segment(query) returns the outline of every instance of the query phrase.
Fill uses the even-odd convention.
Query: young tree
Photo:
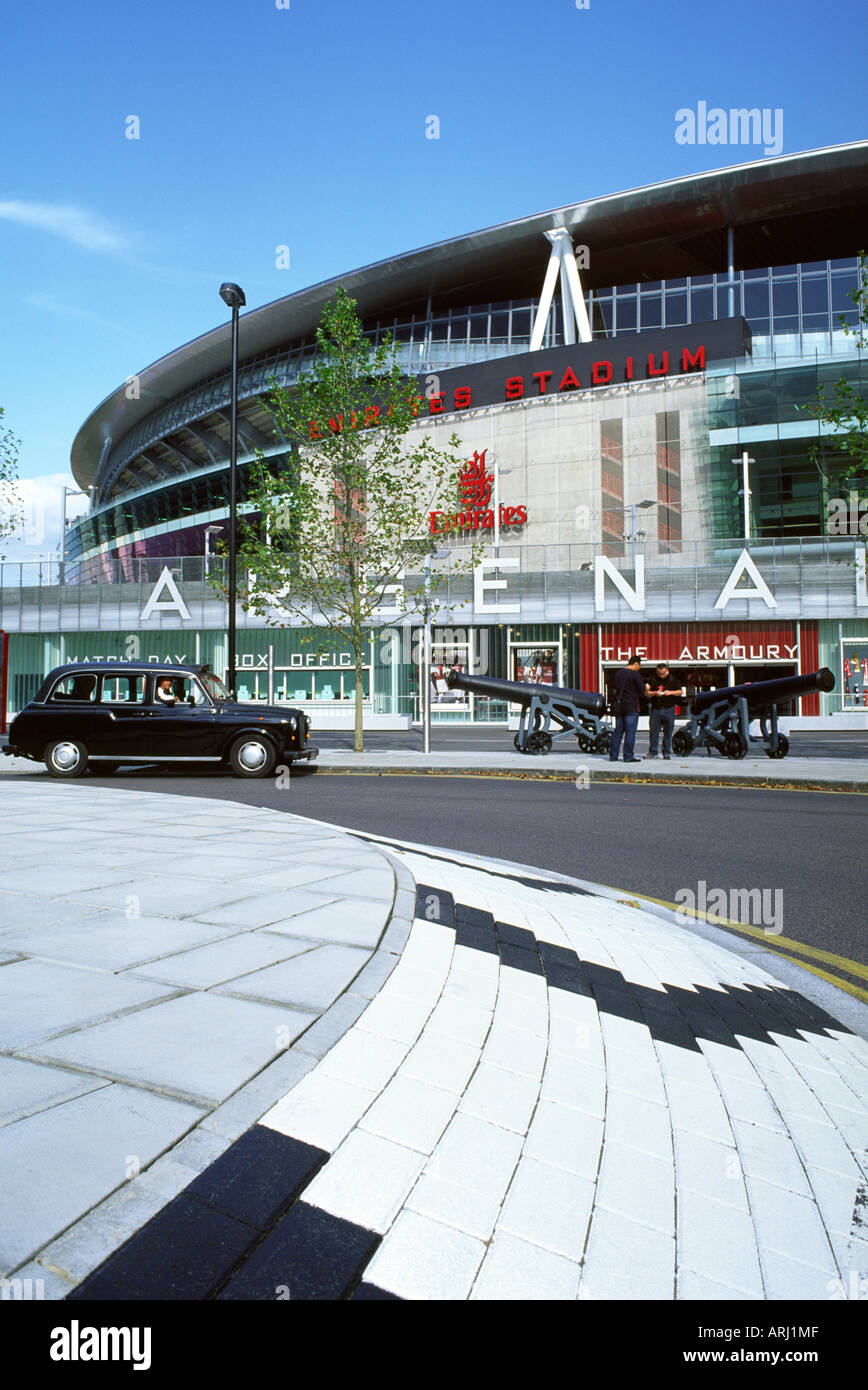
[[[355,750],[363,751],[363,670],[370,634],[394,621],[379,614],[386,607],[405,612],[430,612],[445,575],[430,565],[435,545],[428,514],[436,509],[451,514],[459,508],[459,473],[465,462],[453,452],[461,443],[453,433],[447,450],[436,449],[427,433],[413,428],[425,399],[399,369],[391,342],[376,347],[364,336],[354,300],[341,289],[325,308],[317,335],[318,354],[313,370],[290,389],[274,386],[266,403],[290,458],[289,467],[277,468],[260,454],[251,474],[248,500],[261,520],[241,527],[238,550],[239,569],[252,577],[240,596],[245,607],[273,623],[276,606],[309,622],[317,618],[349,641],[355,664]],[[481,555],[482,545],[463,545],[451,564],[451,573],[469,573]]]
[[[868,402],[846,377],[834,382],[834,396],[830,397],[823,388],[818,391],[816,398],[801,408],[832,430],[812,449],[813,457],[827,485],[841,486],[845,481],[862,479],[868,476]],[[855,325],[850,324],[844,314],[838,316],[845,334],[855,338],[855,346],[860,352],[868,348],[868,267],[865,252],[859,252],[859,283],[849,294],[857,309]]]
[[[3,428],[4,407],[0,406],[0,543],[11,536],[22,525],[22,512],[21,499],[16,484],[18,477],[17,465],[20,442],[10,431]],[[0,559],[5,558],[0,553]]]

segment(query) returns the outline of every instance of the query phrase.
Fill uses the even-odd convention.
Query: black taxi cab
[[[56,778],[78,778],[86,772],[109,774],[123,764],[176,764],[194,767],[225,766],[241,778],[267,777],[277,765],[317,758],[319,750],[308,744],[310,721],[303,711],[287,707],[234,702],[222,681],[206,666],[103,662],[83,662],[56,667],[45,679],[35,697],[11,722],[6,753],[45,763],[49,773]]]

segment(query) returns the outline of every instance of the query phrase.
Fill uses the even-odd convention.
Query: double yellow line
[[[868,981],[868,967],[850,959],[805,944],[784,936],[771,934],[761,928],[732,921],[731,919],[699,913],[680,905],[646,895],[630,894],[629,897],[654,903],[678,913],[680,917],[690,916],[696,920],[755,939],[763,944],[765,949],[781,954],[784,958],[803,957],[808,959],[794,959],[794,963],[868,1004],[868,991],[845,977],[851,976]],[[834,969],[824,969],[811,961],[819,962]]]

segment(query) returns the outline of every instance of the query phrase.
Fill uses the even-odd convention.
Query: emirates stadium
[[[339,284],[354,298],[371,342],[394,338],[404,370],[418,381],[422,404],[415,426],[443,446],[454,431],[467,464],[468,508],[456,516],[431,514],[441,568],[472,539],[484,541],[486,558],[473,577],[449,577],[434,639],[434,663],[600,691],[629,653],[667,662],[682,685],[704,688],[831,667],[836,691],[804,696],[791,715],[844,727],[868,723],[868,593],[865,570],[865,478],[835,489],[832,431],[805,407],[842,380],[865,398],[868,367],[856,330],[860,256],[868,243],[868,141],[691,175],[534,214],[352,270],[240,316],[238,447],[240,509],[245,510],[247,467],[259,451],[279,468],[285,448],[262,401],[274,379],[288,387],[316,362],[315,329]],[[225,606],[208,579],[227,529],[231,395],[229,324],[224,322],[121,383],[84,421],[71,446],[71,471],[91,506],[66,532],[59,573],[34,586],[24,567],[5,566],[0,625],[9,635],[9,711],[19,707],[52,664],[98,657],[208,660],[219,671],[227,667]],[[326,628],[317,634],[288,617],[281,628],[241,613],[236,657],[241,698],[285,700],[315,711],[319,724],[347,721],[356,686],[348,648]],[[368,726],[418,720],[420,678],[414,621],[396,611],[372,634],[363,695]],[[441,722],[507,722],[507,706],[432,681],[434,717]]]

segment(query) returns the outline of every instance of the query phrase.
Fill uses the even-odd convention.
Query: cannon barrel
[[[703,692],[695,696],[692,703],[693,715],[699,714],[713,704],[727,700],[733,702],[742,697],[746,699],[749,708],[767,708],[774,704],[817,690],[830,691],[836,687],[833,673],[826,667],[817,672],[784,677],[767,681],[754,682]]]
[[[606,701],[604,695],[550,685],[515,682],[489,676],[470,676],[462,672],[449,672],[446,677],[449,688],[456,688],[525,705],[529,704],[533,696],[549,698],[555,707],[560,702],[571,704],[599,717],[606,713]]]

